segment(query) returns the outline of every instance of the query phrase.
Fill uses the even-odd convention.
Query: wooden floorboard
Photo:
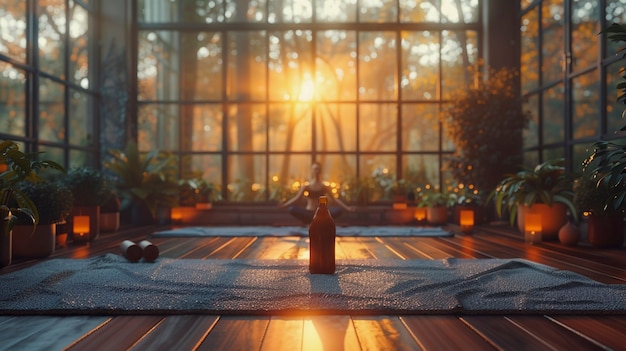
[[[140,316],[0,316],[0,350],[273,350],[543,350],[626,350],[626,317],[611,315],[564,316],[560,315],[436,315],[370,316],[354,315],[272,316],[233,316],[196,315]],[[469,235],[456,234],[452,237],[423,238],[407,237],[337,237],[337,259],[440,259],[452,257],[470,259],[493,258],[522,258],[568,270],[608,283],[626,283],[626,249],[601,249],[585,246],[567,247],[554,242],[533,246],[526,245],[520,235],[505,228],[484,227]],[[95,242],[57,250],[50,258],[85,258],[111,253],[120,254],[119,244],[125,239],[139,241],[147,238],[159,247],[161,258],[236,259],[308,259],[308,241],[306,237],[224,237],[202,238],[149,238],[149,234],[161,227],[125,228],[116,233],[103,233]],[[20,270],[43,260],[19,260],[1,270],[0,274]]]

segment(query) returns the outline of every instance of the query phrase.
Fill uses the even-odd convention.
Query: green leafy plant
[[[135,142],[129,141],[124,150],[110,150],[109,153],[112,158],[105,162],[105,167],[111,171],[114,175],[115,188],[122,198],[122,208],[128,207],[132,203],[141,202],[150,212],[155,219],[157,210],[160,206],[173,207],[178,204],[179,186],[176,177],[175,159],[167,153],[156,150],[146,153],[140,153]]]
[[[63,185],[55,182],[21,182],[15,186],[35,204],[39,215],[39,223],[44,224],[55,224],[61,222],[66,219],[73,207],[73,196],[72,191]],[[16,224],[27,225],[32,223],[29,218],[19,217]]]
[[[586,214],[591,213],[599,215],[602,214],[611,214],[618,213],[618,210],[614,209],[608,202],[611,197],[611,193],[606,182],[599,182],[590,175],[584,172],[580,177],[577,178],[574,184],[574,204],[577,209],[579,214]]]
[[[12,215],[7,228],[4,229],[9,231],[19,216],[25,216],[31,220],[35,225],[39,222],[39,213],[37,207],[30,198],[17,187],[22,182],[39,182],[46,181],[36,172],[42,169],[54,169],[65,173],[64,168],[56,162],[47,160],[40,160],[36,158],[37,154],[29,153],[25,153],[19,150],[19,145],[13,141],[7,140],[0,143],[0,164],[6,164],[8,169],[0,174],[0,214],[2,218]]]
[[[448,208],[453,207],[457,200],[457,196],[455,193],[447,192],[442,192],[435,189],[421,191],[419,195],[420,201],[419,205],[423,207],[434,207],[443,206]]]
[[[497,214],[501,218],[505,209],[508,210],[511,226],[514,222],[517,214],[517,207],[521,204],[528,206],[538,203],[543,203],[549,206],[556,202],[565,204],[568,209],[577,220],[577,212],[573,202],[573,177],[569,174],[565,172],[564,163],[565,159],[556,159],[547,161],[538,165],[533,169],[525,169],[514,174],[510,174],[500,181],[495,190],[489,195],[488,200],[494,199]]]
[[[63,179],[64,185],[72,191],[74,199],[74,204],[77,206],[102,206],[108,199],[110,195],[108,191],[107,178],[98,170],[90,167],[84,166],[82,167],[72,168],[68,170],[67,174]]]

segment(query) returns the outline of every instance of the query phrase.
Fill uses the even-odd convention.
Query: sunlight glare
[[[310,75],[306,74],[305,74],[302,81],[300,86],[299,101],[312,101],[314,97],[315,91],[315,85]]]

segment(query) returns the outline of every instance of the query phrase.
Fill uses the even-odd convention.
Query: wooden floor
[[[626,316],[606,315],[591,316],[557,315],[447,315],[371,316],[353,315],[269,316],[178,315],[174,316],[21,316],[0,316],[0,350],[250,350],[558,350],[626,350]],[[599,249],[581,246],[567,247],[555,242],[534,246],[525,245],[519,235],[489,225],[468,236],[459,234],[448,238],[366,237],[337,239],[337,258],[352,258],[438,259],[448,257],[471,258],[523,258],[579,273],[605,283],[626,283],[626,249]],[[224,259],[247,258],[271,259],[286,258],[308,258],[308,244],[306,238],[294,237],[217,237],[219,238],[151,239],[161,249],[161,257],[182,258],[215,258]],[[84,258],[111,252],[117,253],[122,239],[141,240],[156,228],[122,230],[112,234],[104,234],[89,246],[74,246],[58,250],[52,257]],[[31,261],[19,261],[1,270],[1,274],[21,269],[35,263]]]

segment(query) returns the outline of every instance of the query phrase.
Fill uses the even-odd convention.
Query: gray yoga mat
[[[571,272],[563,271],[521,259],[365,260],[338,260],[336,275],[309,275],[307,260],[210,260],[160,258],[154,263],[131,263],[119,255],[108,255],[87,259],[53,259],[22,270],[0,276],[0,314],[179,314],[196,313],[219,314],[276,314],[297,312],[312,313],[378,314],[541,313],[610,313],[623,314],[626,310],[626,286],[602,284]]]

